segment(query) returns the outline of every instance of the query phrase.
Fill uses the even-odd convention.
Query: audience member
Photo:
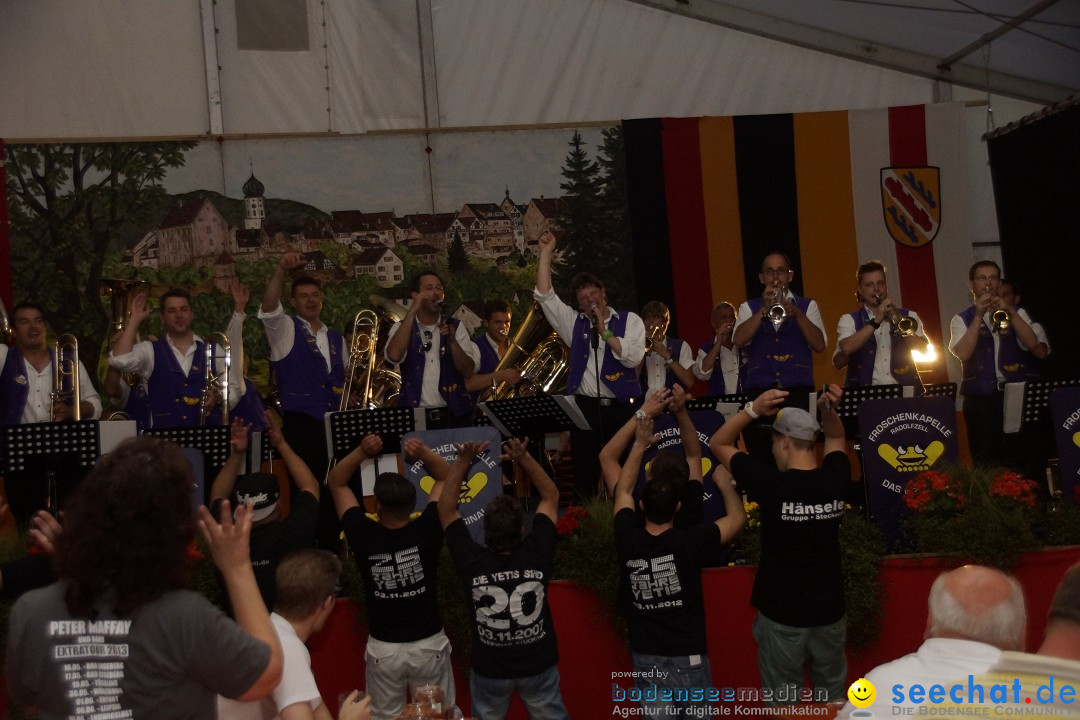
[[[938,576],[931,588],[928,600],[928,613],[924,641],[917,651],[874,668],[864,676],[878,688],[875,703],[863,709],[873,711],[876,717],[888,717],[907,713],[897,709],[918,707],[905,692],[904,701],[896,704],[893,694],[884,690],[900,682],[906,689],[917,683],[927,688],[946,679],[984,672],[997,662],[1003,650],[1022,650],[1026,619],[1023,592],[1016,580],[995,569],[974,565],[966,565]],[[837,716],[844,719],[856,708],[849,702]]]
[[[341,573],[341,564],[337,557],[325,550],[306,549],[289,554],[279,562],[276,572],[277,607],[270,617],[282,647],[284,659],[281,681],[269,696],[254,702],[243,702],[218,697],[218,720],[309,720],[330,718],[330,712],[324,703],[312,672],[309,652],[305,644],[309,638],[322,630],[335,605],[334,591]],[[349,714],[342,713],[339,718],[370,719],[370,696],[361,703],[346,703]]]
[[[183,589],[188,581],[195,524],[189,496],[194,477],[177,446],[147,437],[126,442],[100,461],[77,492],[65,516],[65,526],[57,547],[60,582],[25,594],[12,609],[7,647],[8,690],[15,701],[34,708],[46,720],[83,714],[114,713],[140,720],[181,718],[199,720],[215,716],[216,695],[256,701],[270,693],[282,675],[282,650],[255,582],[248,551],[252,512],[249,505],[237,510],[235,523],[226,502],[219,525],[205,508],[199,507],[199,524],[224,582],[237,622],[233,622],[199,594]],[[92,680],[95,693],[86,691]]]
[[[366,515],[348,483],[365,460],[378,456],[382,448],[381,438],[368,434],[355,449],[337,463],[328,477],[328,486],[349,545],[354,554],[363,579],[368,617],[369,637],[365,653],[366,688],[372,699],[372,715],[378,720],[387,720],[400,714],[408,692],[414,695],[419,686],[436,685],[443,689],[445,706],[454,706],[455,698],[450,645],[440,618],[437,593],[437,572],[443,537],[436,506],[449,468],[448,463],[414,437],[405,443],[405,453],[423,463],[434,479],[425,510],[414,521],[410,518],[416,503],[416,487],[398,472],[384,472],[377,476],[374,486],[377,521]]]

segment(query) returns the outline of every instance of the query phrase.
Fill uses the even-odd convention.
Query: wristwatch
[[[664,364],[666,365],[664,366],[670,366],[674,364],[674,360],[673,357],[669,357],[669,358],[665,360]]]
[[[882,323],[875,318],[870,318],[868,322],[868,324],[875,328],[876,329],[880,328],[881,324]]]
[[[741,408],[753,419],[759,419],[759,414],[754,411],[754,405],[753,401],[749,401]]]

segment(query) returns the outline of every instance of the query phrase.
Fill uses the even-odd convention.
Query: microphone
[[[600,334],[598,326],[599,322],[597,317],[598,303],[592,303],[590,308],[592,316],[592,324],[590,342],[595,347],[599,347],[600,341]]]

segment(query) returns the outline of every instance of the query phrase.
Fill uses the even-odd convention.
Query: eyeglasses
[[[426,352],[430,351],[433,345],[432,341],[433,335],[432,331],[428,330],[424,330],[423,333],[424,342],[421,348]]]
[[[769,276],[777,276],[786,274],[790,272],[790,268],[764,268],[760,273]]]

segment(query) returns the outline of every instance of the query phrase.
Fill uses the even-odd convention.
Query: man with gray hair
[[[897,713],[896,707],[916,708],[920,703],[912,701],[906,692],[913,684],[927,687],[950,680],[984,672],[997,662],[1003,651],[1021,650],[1024,644],[1026,621],[1025,604],[1022,589],[1016,580],[995,569],[976,565],[966,565],[940,575],[933,583],[928,600],[928,614],[924,642],[916,652],[877,667],[864,676],[877,687],[877,700],[868,708],[877,717],[887,717]],[[900,685],[904,688],[904,702],[894,704],[891,688]],[[836,717],[848,718],[854,708],[850,701]]]

